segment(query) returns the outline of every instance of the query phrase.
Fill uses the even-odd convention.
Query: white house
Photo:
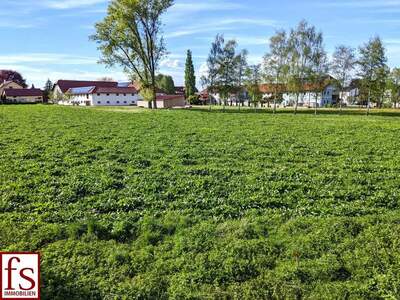
[[[339,102],[339,91],[334,84],[326,83],[323,88],[322,91],[317,93],[316,90],[317,90],[313,84],[305,84],[302,91],[299,95],[298,102],[299,107],[322,107],[326,106],[335,105]],[[280,101],[282,106],[293,106],[296,102],[298,96],[294,93],[290,92],[281,84],[276,85],[270,84],[262,84],[260,89],[264,95],[263,98],[266,99],[273,99],[275,92],[279,93],[280,97]]]
[[[66,93],[69,96],[64,99],[57,102],[62,105],[92,106],[136,106],[138,101],[140,97],[137,91],[134,87],[103,87],[90,86],[84,87],[69,88]]]

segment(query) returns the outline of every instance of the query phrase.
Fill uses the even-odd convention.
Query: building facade
[[[87,87],[83,87],[71,88],[66,92],[67,97],[65,99],[58,101],[58,104],[64,105],[87,106],[136,106],[138,101],[140,97],[136,89],[132,87],[102,87],[91,86]]]
[[[43,91],[39,89],[31,88],[32,89],[14,88],[3,89],[2,97],[1,97],[3,102],[8,103],[42,103],[43,101]]]

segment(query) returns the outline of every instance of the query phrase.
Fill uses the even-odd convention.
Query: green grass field
[[[329,110],[318,116],[306,113],[295,116],[288,113],[272,114],[233,110],[208,112],[207,108],[188,111],[152,111],[125,109],[91,109],[50,106],[0,106],[0,249],[4,251],[39,251],[42,255],[42,299],[369,299],[400,299],[400,114],[390,111],[368,117],[349,111],[340,116]]]

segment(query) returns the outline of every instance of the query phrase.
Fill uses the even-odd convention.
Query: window
[[[132,100],[131,102],[134,103],[136,102]]]
[[[127,104],[127,101],[124,101],[124,104]]]
[[[117,104],[121,103],[119,102],[121,101],[117,101]]]
[[[110,101],[107,101],[107,104],[110,104]]]
[[[89,99],[89,94],[86,94],[86,99]]]
[[[119,93],[117,93],[116,96],[119,96]]]
[[[100,96],[100,93],[97,93],[97,96]]]
[[[97,101],[97,104],[101,104],[101,101]]]
[[[105,95],[110,96],[110,94],[108,93]]]
[[[132,95],[133,96],[135,96],[134,92]]]
[[[126,93],[124,93],[123,96],[126,96]]]

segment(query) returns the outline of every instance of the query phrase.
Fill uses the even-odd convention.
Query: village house
[[[334,84],[328,81],[321,86],[322,87],[317,87],[312,84],[305,84],[302,89],[298,96],[298,106],[311,108],[337,105],[339,101],[340,92]],[[264,84],[260,86],[260,89],[263,94],[263,99],[268,102],[272,102],[274,97],[275,93],[278,93],[278,99],[281,106],[285,107],[290,106],[294,106],[296,102],[297,98],[296,93],[290,92],[284,85],[280,84],[276,85],[272,84]]]
[[[0,95],[2,95],[4,90],[7,89],[23,89],[23,86],[15,82],[11,81],[5,81],[2,83],[0,83]]]
[[[39,89],[31,88],[32,89],[16,88],[8,88],[4,89],[1,95],[2,101],[6,103],[42,103],[43,101],[43,91]]]

